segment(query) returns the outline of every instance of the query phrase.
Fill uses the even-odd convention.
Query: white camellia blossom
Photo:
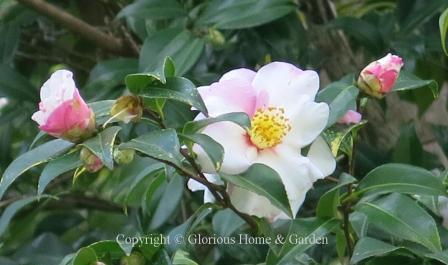
[[[233,112],[246,112],[251,119],[251,127],[248,132],[232,122],[220,122],[209,125],[201,133],[208,135],[223,146],[225,151],[224,157],[220,172],[227,174],[239,174],[247,170],[252,164],[259,163],[269,166],[279,174],[284,185],[289,201],[293,215],[296,215],[305,198],[307,191],[312,188],[314,182],[327,176],[334,171],[336,163],[326,142],[319,136],[327,124],[330,109],[326,103],[316,103],[314,100],[319,87],[319,78],[317,73],[313,71],[304,71],[291,64],[280,62],[273,62],[263,67],[257,72],[246,69],[239,69],[228,72],[217,82],[207,86],[198,88],[211,117]],[[243,212],[272,220],[287,217],[281,211],[272,205],[267,198],[233,185],[228,185],[227,190],[235,207]],[[215,170],[211,161],[205,152],[199,145],[195,145],[193,149],[198,156],[198,161],[205,173],[214,174]],[[206,190],[205,186],[198,189],[194,180],[190,180],[188,184],[191,190]],[[302,149],[310,145],[307,156],[302,156]],[[199,115],[196,119],[203,119],[205,116]]]

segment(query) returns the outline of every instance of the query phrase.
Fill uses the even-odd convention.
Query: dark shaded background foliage
[[[300,0],[292,2],[287,0],[228,0],[226,4],[238,6],[233,9],[204,16],[208,8],[220,1],[178,0],[141,0],[137,1],[83,0],[48,1],[119,41],[122,48],[112,51],[102,43],[93,43],[84,36],[29,8],[24,1],[0,0],[0,95],[10,102],[0,110],[0,171],[4,170],[14,157],[30,148],[34,139],[41,143],[46,138],[35,138],[38,128],[29,118],[37,106],[40,86],[54,70],[64,68],[72,70],[82,94],[89,102],[119,97],[125,91],[124,78],[127,74],[156,70],[168,55],[176,62],[176,69],[198,85],[207,84],[218,79],[225,71],[240,67],[256,68],[270,61],[285,61],[320,72],[322,87],[350,73],[358,71],[369,62],[391,52],[403,56],[406,70],[423,79],[436,79],[441,89],[447,78],[447,60],[441,48],[438,18],[448,4],[447,0]],[[96,241],[114,238],[120,231],[130,234],[156,232],[166,233],[187,219],[201,205],[201,196],[184,191],[183,183],[169,183],[171,191],[180,195],[168,205],[159,199],[163,194],[156,194],[154,201],[145,201],[143,187],[149,185],[154,177],[144,179],[142,185],[132,186],[133,179],[125,178],[130,174],[126,168],[112,174],[104,169],[97,176],[83,173],[72,186],[72,174],[65,174],[50,184],[46,193],[60,196],[60,200],[36,204],[21,211],[12,221],[0,244],[0,265],[25,264],[58,264],[64,256]],[[392,96],[379,103],[372,103],[367,110],[368,125],[357,148],[357,175],[361,176],[378,165],[388,162],[410,163],[430,169],[443,169],[447,164],[448,147],[445,90],[440,90],[441,97],[434,106],[434,98],[427,88]],[[264,261],[267,248],[254,246],[206,246],[191,251],[191,256],[201,264],[257,264]],[[17,182],[0,203],[0,209],[27,194],[34,195],[38,177],[41,171],[39,167],[29,171]],[[237,218],[231,225],[218,223],[230,213],[220,212],[221,216],[210,217],[196,230],[206,233],[221,225],[221,231],[243,230]],[[170,109],[171,101],[165,109],[173,127],[180,127],[193,116],[188,107],[180,105]],[[314,264],[310,257],[326,265],[337,258],[336,250],[330,247],[312,250],[302,264]],[[310,193],[301,215],[313,216],[317,198],[330,186],[325,179]],[[171,208],[161,225],[151,226],[157,207]],[[145,130],[143,124],[133,128],[130,124],[124,134]],[[409,262],[400,257],[400,262],[406,264],[422,264],[421,260],[409,257]],[[377,260],[384,264],[394,264],[394,257]],[[167,264],[161,256],[157,264]]]

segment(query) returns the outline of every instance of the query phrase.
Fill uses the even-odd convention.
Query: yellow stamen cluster
[[[268,107],[270,108],[261,108],[257,110],[251,121],[251,128],[249,134],[251,142],[255,145],[260,149],[272,147],[280,143],[286,134],[291,130],[291,126],[289,121],[286,117],[283,108]]]

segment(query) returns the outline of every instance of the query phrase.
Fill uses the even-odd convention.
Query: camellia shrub
[[[447,64],[444,56],[448,1],[387,1],[191,0],[84,1],[48,2],[40,0],[0,1],[1,42],[0,89],[5,101],[1,106],[2,176],[0,183],[0,265],[143,265],[254,264],[275,265],[316,264],[448,264],[448,206],[446,176],[448,143],[445,81]]]

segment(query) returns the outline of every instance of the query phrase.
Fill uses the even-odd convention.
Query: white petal
[[[205,189],[204,192],[204,203],[214,203],[216,199],[215,199],[214,195],[209,191],[211,190]]]
[[[246,170],[251,164],[257,153],[256,148],[249,143],[245,130],[239,126],[231,122],[220,122],[207,126],[201,133],[208,135],[223,146],[224,150],[224,157],[220,172],[229,174],[237,174]],[[192,148],[197,155],[197,159],[202,168],[203,171],[207,173],[213,173],[215,171],[209,157],[199,145],[196,145]]]
[[[264,217],[271,221],[272,221],[278,216],[282,213],[279,209],[272,205],[268,199],[264,197],[252,192],[237,186],[229,184],[227,190],[231,199],[232,204],[240,211],[248,214],[257,216],[261,218]]]
[[[238,69],[232,70],[223,75],[220,79],[220,81],[222,81],[234,79],[241,80],[246,82],[249,84],[252,82],[256,74],[257,73],[253,71],[245,68],[242,68]]]
[[[325,103],[316,103],[312,101],[302,101],[300,105],[296,106],[295,110],[291,110],[291,116],[289,117],[291,125],[291,131],[287,134],[283,140],[286,144],[290,145],[296,148],[301,148],[309,144],[318,137],[325,127],[328,121],[329,113],[329,106]]]
[[[41,98],[44,102],[45,99],[55,99],[65,101],[73,98],[73,95],[76,89],[75,83],[73,79],[73,75],[72,72],[65,70],[58,70],[51,75],[50,79],[47,80],[43,85],[40,92]]]
[[[312,165],[316,169],[312,171],[317,173],[313,174],[316,179],[320,179],[325,177],[329,175],[334,172],[336,166],[336,162],[328,145],[322,137],[318,137],[312,144],[307,155]]]
[[[193,179],[189,179],[187,183],[187,187],[193,192],[199,191],[207,189],[206,186],[199,182]]]
[[[272,149],[267,149],[260,152],[256,163],[262,163],[274,169],[279,175],[285,187],[286,191],[293,215],[295,216],[303,202],[307,191],[312,188],[313,180],[310,176],[309,171],[309,161],[307,158],[300,156],[300,154],[288,146],[281,144]]]
[[[313,71],[303,71],[291,64],[280,62],[273,62],[261,68],[257,73],[252,83],[252,84],[259,92],[265,90],[269,95],[269,106],[283,107],[287,109],[294,107],[297,103],[298,98],[302,96],[307,96],[313,101],[319,87],[319,78],[317,73]]]

